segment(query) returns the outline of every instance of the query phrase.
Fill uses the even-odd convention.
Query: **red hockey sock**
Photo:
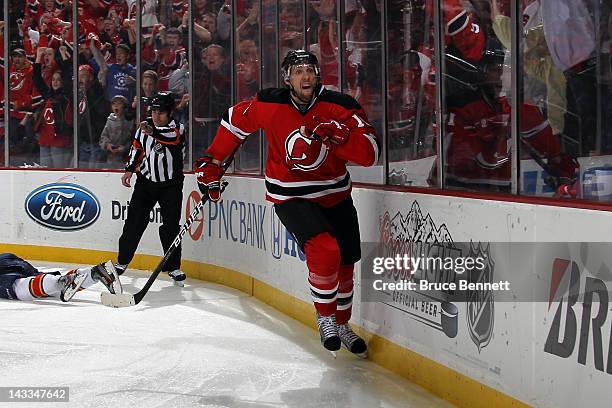
[[[310,288],[315,308],[320,315],[329,316],[335,313],[337,305],[338,277],[338,272],[341,258],[339,246],[335,238],[327,232],[316,235],[307,241],[304,247],[304,251],[309,272],[309,280]]]
[[[350,320],[352,311],[353,289],[353,278],[354,264],[348,265],[341,265],[339,271],[338,277],[339,285],[337,300],[336,320],[338,325],[346,323]]]

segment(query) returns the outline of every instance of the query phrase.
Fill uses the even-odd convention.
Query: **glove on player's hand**
[[[211,201],[215,202],[219,200],[221,195],[221,178],[224,172],[224,171],[220,166],[213,162],[213,158],[209,156],[204,156],[196,161],[194,168],[197,179],[199,189],[203,195],[207,195]]]
[[[347,142],[350,134],[350,129],[344,124],[332,119],[325,119],[315,116],[311,120],[301,127],[300,132],[305,136],[309,138],[320,138],[322,142],[327,144],[331,143],[335,145],[340,145]]]
[[[549,158],[548,161],[549,170],[552,176],[566,178],[572,181],[576,179],[576,173],[580,166],[580,165],[576,158],[564,153],[560,153],[554,157]]]

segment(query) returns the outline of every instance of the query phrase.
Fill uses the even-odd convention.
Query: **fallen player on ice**
[[[11,253],[0,253],[0,298],[7,299],[27,301],[48,297],[59,297],[62,301],[67,302],[82,288],[87,288],[99,282],[103,283],[111,294],[122,294],[121,282],[111,261],[94,266],[69,270],[66,274],[62,275],[59,271],[51,272],[42,272],[28,262]]]

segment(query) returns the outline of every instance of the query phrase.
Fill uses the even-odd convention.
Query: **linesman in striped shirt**
[[[128,208],[128,213],[119,242],[119,250],[116,268],[119,274],[123,273],[133,258],[140,240],[149,222],[150,213],[157,202],[161,207],[162,225],[159,229],[159,236],[165,253],[179,232],[182,203],[182,192],[184,179],[183,168],[186,147],[184,126],[173,119],[174,99],[170,92],[160,92],[151,101],[151,116],[141,123],[134,137],[122,181],[124,187],[131,187],[131,178],[136,172],[136,180],[133,193]],[[184,280],[186,276],[180,269],[181,248],[180,245],[167,262],[164,269],[174,281],[178,283]]]

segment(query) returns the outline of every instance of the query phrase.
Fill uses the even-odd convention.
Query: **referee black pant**
[[[138,174],[133,193],[128,208],[127,218],[124,225],[122,234],[119,240],[119,246],[118,263],[122,265],[128,265],[132,260],[142,236],[150,220],[150,214],[156,203],[159,202],[162,219],[162,225],[158,230],[164,253],[166,252],[179,232],[180,228],[180,220],[182,205],[182,195],[183,181],[171,184],[152,182]],[[163,267],[163,271],[169,271],[180,269],[181,251],[180,244]]]

